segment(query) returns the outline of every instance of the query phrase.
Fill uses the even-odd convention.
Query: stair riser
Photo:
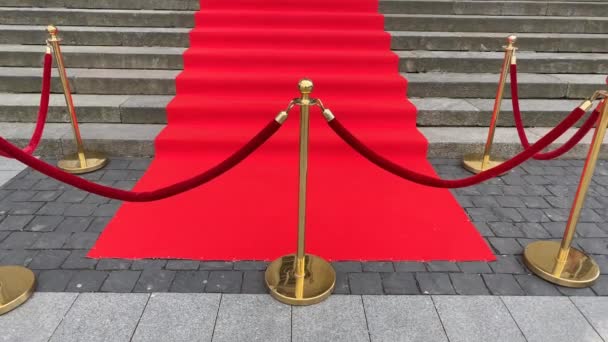
[[[410,97],[438,97],[461,98],[495,98],[498,76],[496,83],[484,83],[476,82],[473,78],[470,83],[455,83],[423,82],[419,83],[410,81],[408,95]],[[601,86],[594,84],[573,84],[543,83],[533,84],[520,82],[519,87],[519,97],[523,99],[527,98],[531,99],[556,98],[580,99],[591,95]],[[505,92],[505,98],[510,98],[510,90],[508,86]]]
[[[143,13],[133,12],[112,12],[100,13],[85,11],[66,12],[66,11],[59,12],[51,10],[45,11],[31,11],[15,9],[8,10],[0,10],[0,24],[9,25],[47,25],[51,24],[59,26],[79,26],[126,27],[194,27],[194,12],[185,11],[165,13],[155,13],[147,12]]]
[[[101,1],[79,0],[44,0],[41,5],[41,0],[3,0],[0,2],[1,6],[22,7],[48,7],[87,8],[96,9],[96,8],[119,9],[140,9],[179,10],[198,10],[199,6],[199,0],[173,0],[169,1],[165,0],[105,0]]]
[[[464,15],[501,15],[524,16],[573,16],[604,17],[608,16],[608,6],[603,3],[558,3],[536,2],[522,2],[512,3],[500,1],[467,2],[423,1],[416,1],[408,2],[407,1],[380,1],[380,10],[382,13],[395,14],[430,14],[453,15],[457,14]]]

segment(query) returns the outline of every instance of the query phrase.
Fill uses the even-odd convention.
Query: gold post
[[[599,277],[600,273],[599,267],[592,257],[571,246],[576,230],[578,221],[580,216],[596,165],[601,146],[604,139],[608,123],[608,100],[604,100],[601,116],[593,138],[570,214],[561,244],[554,241],[540,241],[529,244],[524,251],[524,262],[529,269],[540,277],[550,282],[567,287],[581,288],[593,285]]]
[[[108,159],[104,156],[97,152],[85,152],[84,146],[81,135],[71,90],[60,45],[61,40],[57,35],[59,30],[53,25],[46,27],[50,37],[47,42],[51,44],[53,49],[57,66],[63,89],[65,99],[72,125],[77,151],[75,154],[67,156],[58,162],[58,166],[62,169],[71,173],[80,174],[94,171],[102,168],[108,163]]]
[[[509,67],[513,59],[514,62],[514,53],[516,49],[514,45],[517,39],[517,36],[509,36],[507,39],[508,45],[504,47],[505,49],[505,54],[503,62],[497,91],[487,138],[483,154],[474,153],[465,155],[463,159],[463,164],[464,168],[473,173],[478,173],[496,166],[502,163],[502,160],[491,160],[490,156],[494,138],[497,123],[501,108],[507,76],[509,72]]]
[[[306,215],[306,201],[308,158],[309,132],[309,123],[310,107],[316,100],[309,98],[313,88],[312,80],[304,79],[299,82],[299,89],[302,97],[295,102],[300,108],[301,116],[300,120],[299,173],[298,216],[298,242],[296,254],[287,255],[272,262],[266,271],[265,277],[267,285],[272,296],[281,302],[292,305],[308,305],[318,303],[329,297],[335,285],[336,276],[333,267],[326,261],[319,257],[305,253]]]
[[[34,273],[30,270],[21,266],[2,266],[0,269],[0,316],[15,309],[27,301],[34,293],[36,282]]]

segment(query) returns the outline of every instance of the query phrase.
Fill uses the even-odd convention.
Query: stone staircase
[[[508,34],[518,34],[518,57],[521,104],[531,137],[539,136],[596,89],[604,88],[608,65],[608,2],[601,0],[520,1],[428,0],[380,0],[380,7],[386,18],[385,26],[393,38],[393,48],[400,58],[400,68],[409,81],[409,96],[419,109],[418,121],[420,128],[430,141],[430,157],[459,157],[463,152],[481,148],[485,140],[503,54],[502,47]],[[153,140],[166,122],[164,108],[175,92],[174,79],[182,67],[181,55],[188,44],[188,35],[199,0],[105,0],[96,2],[81,0],[0,0],[0,135],[17,142],[25,142],[31,133],[37,110],[41,80],[41,58],[46,37],[45,26],[52,23],[59,26],[66,60],[85,142],[89,148],[103,150],[116,155],[154,155]],[[73,148],[71,132],[58,78],[55,73],[49,123],[40,155],[59,155]],[[519,147],[512,119],[510,101],[505,101],[495,146],[497,153],[509,155],[515,153]],[[571,152],[570,157],[584,157],[586,150],[584,145]]]

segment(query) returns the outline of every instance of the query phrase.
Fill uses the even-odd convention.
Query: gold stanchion
[[[274,298],[284,303],[292,305],[309,305],[318,303],[329,297],[335,286],[336,275],[332,266],[322,258],[305,253],[306,198],[307,182],[309,126],[309,114],[310,106],[318,101],[310,98],[310,94],[313,89],[313,82],[307,79],[303,79],[299,83],[301,98],[294,102],[301,107],[300,125],[299,207],[298,214],[298,240],[297,253],[282,257],[272,262],[266,271],[265,276],[266,284]]]
[[[81,174],[98,170],[102,168],[108,163],[108,159],[102,154],[98,152],[86,151],[85,150],[81,136],[68,78],[60,45],[61,39],[57,37],[58,31],[55,26],[48,26],[47,30],[50,35],[48,42],[52,45],[59,74],[62,84],[66,103],[69,113],[74,134],[77,151],[76,153],[66,156],[58,162],[58,167],[68,172],[76,174]]]
[[[505,49],[505,54],[499,81],[488,134],[483,154],[473,153],[465,155],[463,159],[463,165],[465,169],[473,173],[478,173],[494,167],[505,161],[496,159],[492,160],[490,156],[497,123],[502,103],[507,76],[509,72],[509,67],[514,57],[515,49],[514,44],[517,40],[516,36],[509,36],[507,39],[508,45],[504,47]]]
[[[608,124],[608,101],[605,98],[602,111],[582,173],[580,182],[561,243],[553,241],[540,241],[529,244],[525,249],[523,259],[527,267],[538,276],[550,282],[567,287],[580,288],[593,285],[599,277],[600,271],[597,263],[587,254],[571,246],[575,234],[578,221],[595,168],[598,157]]]
[[[2,266],[0,269],[0,315],[2,315],[17,308],[29,299],[34,293],[36,282],[34,273],[30,270],[21,266]]]

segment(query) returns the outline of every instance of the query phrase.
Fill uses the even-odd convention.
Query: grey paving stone
[[[241,293],[250,294],[261,294],[268,293],[268,290],[266,286],[265,279],[265,271],[244,271],[243,278],[243,282],[242,286]]]
[[[557,290],[562,294],[566,296],[596,296],[596,295],[591,288],[569,288],[560,286],[556,286]]]
[[[61,248],[70,237],[72,235],[69,233],[64,233],[51,232],[47,233],[41,233],[40,236],[33,245],[30,246],[31,249],[57,249]]]
[[[120,206],[120,204],[114,203],[110,203],[106,204],[103,204],[99,206],[94,210],[93,214],[94,216],[103,217],[107,217],[114,216]]]
[[[515,256],[511,255],[497,255],[497,261],[488,263],[495,273],[521,274],[527,273],[523,266]]]
[[[417,285],[417,282],[415,278],[414,273],[394,272],[388,273],[381,273],[382,281],[382,285],[385,293],[391,295],[413,295],[420,294],[420,290]]]
[[[539,239],[543,239],[550,238],[551,234],[545,229],[542,224],[538,223],[528,223],[525,222],[517,224],[521,229],[526,237],[530,238]]]
[[[605,255],[608,254],[608,239],[604,238],[600,239],[594,238],[586,238],[582,239],[577,239],[576,241],[579,246],[582,247],[585,252],[593,254],[601,254]]]
[[[199,261],[191,260],[169,260],[166,265],[165,268],[171,270],[197,270],[199,266],[200,262]]]
[[[132,262],[131,260],[123,259],[100,259],[97,264],[96,269],[101,270],[128,270],[131,266]]]
[[[32,215],[36,213],[45,203],[37,202],[4,202],[3,207],[7,208],[10,215]]]
[[[336,275],[336,283],[335,285],[333,294],[350,294],[350,288],[348,276],[348,273],[337,272]]]
[[[71,233],[75,233],[84,232],[88,228],[92,221],[91,217],[66,217],[57,227],[55,230],[57,232]]]
[[[499,221],[504,222],[521,222],[525,221],[524,217],[520,213],[518,210],[532,210],[534,209],[529,209],[517,208],[519,209],[511,208],[506,208],[498,207],[496,208],[492,208],[492,211]]]
[[[257,270],[258,271],[262,271],[266,270],[268,266],[268,262],[256,261],[238,261],[234,263],[234,270],[247,271]]]
[[[103,292],[124,293],[128,293],[132,292],[141,274],[141,271],[135,271],[121,270],[119,271],[115,271],[109,272],[109,274],[105,280],[100,290]]]
[[[70,251],[64,250],[43,250],[38,253],[33,259],[29,265],[30,268],[38,270],[59,269],[60,267],[70,254]]]
[[[31,215],[27,215],[19,216],[9,215],[3,219],[0,223],[0,231],[19,231],[24,230],[27,224],[35,217]]]
[[[500,254],[519,254],[523,253],[523,249],[521,245],[517,242],[518,241],[514,238],[489,237],[488,240],[491,246]]]
[[[232,262],[220,261],[208,261],[206,262],[201,262],[199,268],[200,270],[215,271],[223,271],[232,270],[233,268],[233,264]]]
[[[347,342],[370,341],[362,299],[360,296],[331,296],[325,301],[317,305],[302,307],[292,307],[292,341],[296,342],[301,341],[333,341],[338,342],[342,341]]]
[[[159,270],[163,269],[166,265],[167,264],[167,260],[155,259],[142,259],[140,260],[135,260],[132,262],[131,269],[134,270]]]
[[[29,200],[31,201],[38,202],[50,202],[55,200],[60,196],[61,196],[63,192],[59,190],[51,190],[47,191],[39,191],[34,194]]]
[[[191,293],[203,293],[209,276],[209,271],[177,271],[173,282],[169,290],[170,292]]]
[[[32,232],[13,232],[6,238],[3,241],[0,245],[0,248],[5,249],[24,249],[28,248],[36,242],[36,240],[40,237],[40,233]]]
[[[79,296],[53,335],[50,341],[54,342],[87,341],[91,342],[102,341],[113,341],[117,342],[130,340],[150,295],[144,294],[108,294],[98,293],[90,294],[86,293]]]
[[[528,341],[580,341],[583,337],[585,341],[603,341],[592,327],[569,299],[565,297],[503,297],[504,302]],[[568,321],[568,325],[563,323]]]
[[[392,262],[363,262],[362,265],[363,272],[393,272],[395,271]]]
[[[448,341],[441,322],[430,297],[415,296],[364,296],[363,299],[367,321],[372,342],[373,341],[384,341],[388,342],[407,341]]]
[[[57,226],[65,219],[61,216],[37,216],[26,226],[25,230],[37,232],[45,232],[54,231]]]
[[[0,331],[2,331],[1,341],[20,342],[47,342],[55,330],[76,299],[77,294],[67,293],[39,293],[34,294],[32,298],[21,307],[11,313],[0,317]]]
[[[510,208],[521,208],[526,207],[526,203],[520,198],[516,196],[496,196],[496,200],[501,207]]]
[[[177,342],[182,341],[186,342],[193,341],[210,341],[213,335],[215,322],[220,302],[220,295],[206,294],[152,294],[133,336],[132,341],[173,341]]]
[[[65,248],[70,249],[91,249],[94,245],[98,238],[99,234],[96,233],[86,232],[73,233],[64,246]]]
[[[70,205],[69,203],[57,202],[48,202],[43,206],[35,213],[38,215],[54,215],[58,216],[63,215],[66,210]]]
[[[284,305],[273,299],[267,295],[223,295],[221,301],[213,334],[213,341],[223,342],[240,341],[286,341],[290,340],[292,334],[291,319],[292,314],[290,306]]]
[[[481,276],[477,274],[451,273],[450,276],[452,283],[456,293],[462,295],[488,295],[489,291],[486,287],[484,282]]]
[[[94,270],[97,263],[97,259],[87,258],[86,256],[89,251],[75,250],[71,252],[71,253],[62,265],[61,268],[66,269],[77,269],[82,270],[87,269]]]
[[[523,237],[523,233],[519,227],[512,223],[508,222],[491,222],[487,224],[497,237],[503,237]]]
[[[10,233],[9,231],[0,231],[0,242],[1,242],[7,237],[11,234]]]
[[[479,274],[484,273],[494,273],[487,262],[460,262],[458,263],[457,263],[461,271],[465,273]]]
[[[459,272],[460,270],[455,262],[441,261],[433,261],[435,262],[431,262],[427,263],[427,269],[432,272]]]
[[[332,262],[332,266],[333,266],[336,272],[350,273],[353,272],[361,272],[363,271],[362,266],[360,262]]]
[[[598,223],[590,223],[578,222],[576,232],[578,236],[582,237],[591,238],[604,238],[608,237],[608,232],[604,231],[598,227]]]
[[[105,228],[111,219],[111,217],[96,217],[92,219],[92,220],[86,231],[90,232],[94,232],[101,233]]]
[[[571,300],[604,340],[608,340],[608,320],[605,318],[608,317],[608,297],[593,298],[577,297],[572,297]]]
[[[209,279],[205,288],[205,292],[212,293],[238,293],[240,292],[243,279],[243,273],[240,271],[210,271]]]
[[[349,282],[351,294],[366,294],[371,295],[376,294],[378,295],[383,293],[382,281],[381,277],[379,273],[366,273],[349,273]]]
[[[423,294],[435,294],[439,295],[444,294],[455,294],[455,292],[452,285],[448,273],[416,273],[416,278],[418,282],[419,287]]]
[[[37,286],[36,290],[39,292],[65,292],[68,284],[75,272],[71,270],[45,270],[40,272],[37,276]]]
[[[4,265],[17,265],[28,266],[32,261],[38,252],[36,251],[19,249],[17,250],[6,250],[0,253],[0,263]]]
[[[103,271],[87,270],[78,270],[72,277],[65,291],[72,292],[96,292],[100,290],[103,283],[108,276],[108,272]]]
[[[515,275],[516,279],[520,285],[527,295],[538,296],[556,296],[560,294],[554,285],[539,278],[533,275]]]
[[[426,271],[426,267],[424,263],[420,262],[394,262],[394,267],[397,272],[422,272]]]
[[[521,287],[513,275],[509,274],[483,274],[482,277],[486,285],[490,291],[494,295],[525,295],[525,291]]]
[[[175,276],[175,271],[164,270],[150,269],[144,269],[135,287],[134,292],[167,292],[170,288]]]
[[[82,217],[86,217],[90,216],[95,212],[98,210],[98,206],[95,204],[85,204],[78,203],[70,205],[63,214],[67,216]]]
[[[465,341],[526,341],[509,312],[499,297],[477,296],[435,296],[433,299],[449,340],[454,342]]]

